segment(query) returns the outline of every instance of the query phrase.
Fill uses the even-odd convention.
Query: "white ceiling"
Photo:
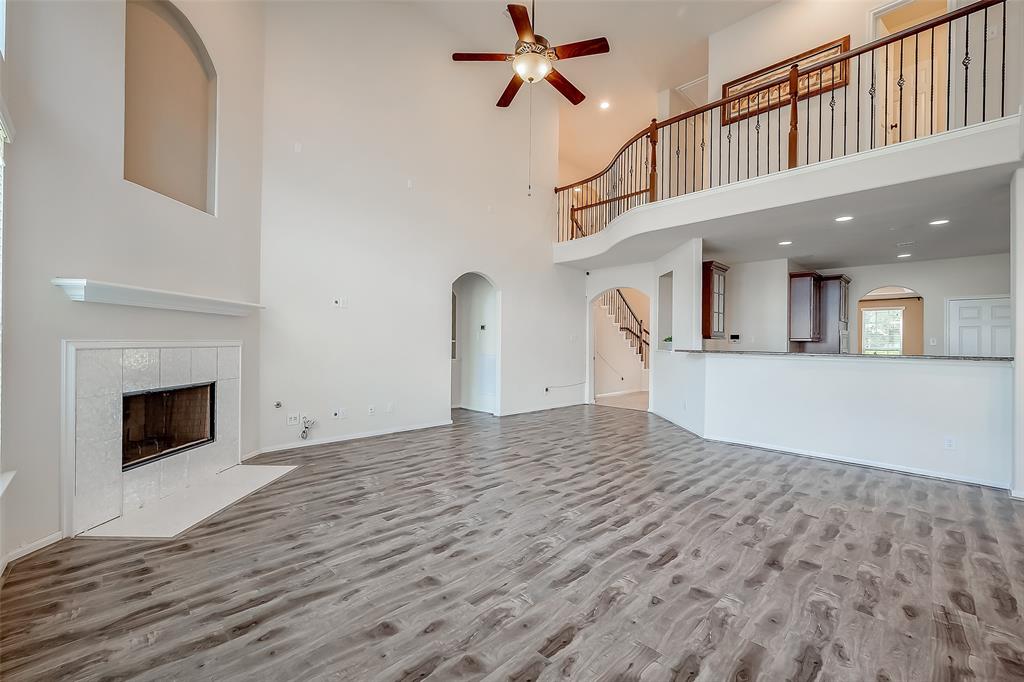
[[[536,4],[536,30],[555,45],[603,36],[608,38],[611,50],[609,54],[578,58],[558,63],[558,69],[588,97],[576,108],[560,97],[560,158],[570,176],[578,172],[589,175],[604,167],[622,144],[657,114],[657,92],[689,82],[707,73],[707,36],[771,4],[776,0],[612,0],[585,2],[578,0],[539,0]],[[511,52],[517,38],[505,9],[507,2],[482,0],[473,2],[431,2],[422,4],[458,36],[450,51]],[[494,89],[479,94],[496,102],[511,74],[510,67],[497,63],[479,65],[495,71]],[[528,98],[523,96],[524,88],[511,107],[528,107]],[[603,99],[612,104],[608,110],[598,108]]]
[[[742,215],[709,223],[704,233],[704,258],[719,260],[727,264],[786,257],[812,270],[979,255],[1008,252],[1010,244],[1009,218],[1010,206],[1008,169],[996,167],[974,172],[951,175]],[[929,221],[940,218],[950,219],[949,224],[930,227]],[[854,220],[837,224],[834,217],[852,214]],[[911,258],[897,259],[900,253],[911,253]],[[793,241],[791,246],[779,246],[779,241]]]

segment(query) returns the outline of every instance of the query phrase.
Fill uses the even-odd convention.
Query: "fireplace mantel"
[[[247,316],[265,307],[260,304],[208,297],[178,292],[154,289],[81,278],[56,278],[50,281],[56,286],[62,289],[70,300],[79,302],[112,304],[232,316]]]

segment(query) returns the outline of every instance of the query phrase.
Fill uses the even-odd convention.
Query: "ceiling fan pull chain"
[[[533,90],[531,87],[529,93],[529,136],[528,167],[528,197],[532,197],[532,155],[533,141],[532,134],[533,112]]]

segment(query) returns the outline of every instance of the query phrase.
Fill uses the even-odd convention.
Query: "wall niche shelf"
[[[265,307],[260,304],[208,297],[171,291],[153,289],[81,278],[53,278],[50,283],[62,289],[71,301],[91,303],[98,303],[231,316],[247,316]]]

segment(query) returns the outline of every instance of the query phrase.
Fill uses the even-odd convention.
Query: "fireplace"
[[[123,394],[122,470],[126,471],[171,455],[212,442],[215,437],[215,382],[187,386]]]

